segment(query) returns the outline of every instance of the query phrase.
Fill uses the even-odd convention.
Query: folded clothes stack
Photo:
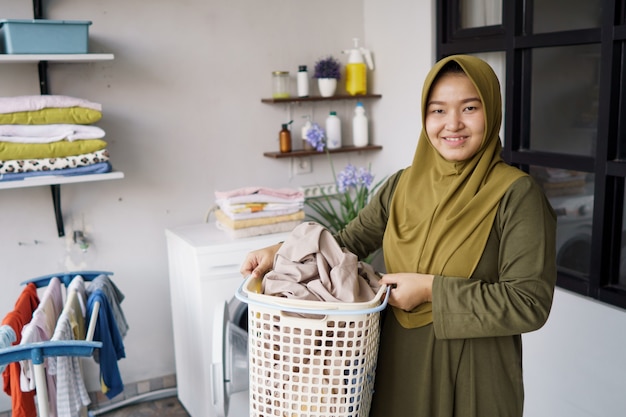
[[[286,188],[276,189],[261,187],[246,187],[224,192],[216,191],[215,195],[218,208],[215,213],[217,227],[226,232],[233,238],[240,238],[274,233],[289,232],[302,222],[305,216],[304,209],[304,195],[300,190]]]
[[[111,168],[104,138],[105,134],[104,130],[91,124],[100,120],[102,116],[102,108],[101,104],[74,97],[54,95],[0,97],[0,181],[20,180],[29,177],[47,175],[78,175],[109,172]]]

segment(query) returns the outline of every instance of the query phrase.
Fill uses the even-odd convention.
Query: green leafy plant
[[[313,123],[313,128],[306,133],[306,140],[320,152],[326,150],[337,189],[337,193],[328,193],[322,190],[320,197],[305,199],[305,205],[309,207],[313,213],[306,215],[312,220],[324,226],[333,233],[341,231],[365,207],[384,179],[373,184],[374,177],[369,168],[359,167],[349,164],[336,175],[332,160],[323,140],[325,131],[318,125]]]

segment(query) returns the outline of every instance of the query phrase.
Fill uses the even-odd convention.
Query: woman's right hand
[[[264,275],[272,269],[274,258],[276,254],[282,245],[283,242],[248,253],[244,261],[241,266],[240,272],[246,278],[249,274],[254,278],[263,278]]]

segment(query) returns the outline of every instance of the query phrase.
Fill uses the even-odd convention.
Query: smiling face
[[[466,161],[476,154],[482,143],[485,132],[485,120],[484,109],[478,93],[472,82],[464,73],[454,72],[448,72],[441,75],[432,86],[427,104],[425,123],[426,132],[432,145],[444,159],[454,162]]]

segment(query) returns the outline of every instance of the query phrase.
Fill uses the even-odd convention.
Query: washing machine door
[[[228,301],[216,307],[214,315],[212,360],[211,373],[211,385],[212,403],[218,417],[224,417],[228,415],[230,399],[235,394],[243,391],[247,391],[249,386],[247,332],[231,321]]]

